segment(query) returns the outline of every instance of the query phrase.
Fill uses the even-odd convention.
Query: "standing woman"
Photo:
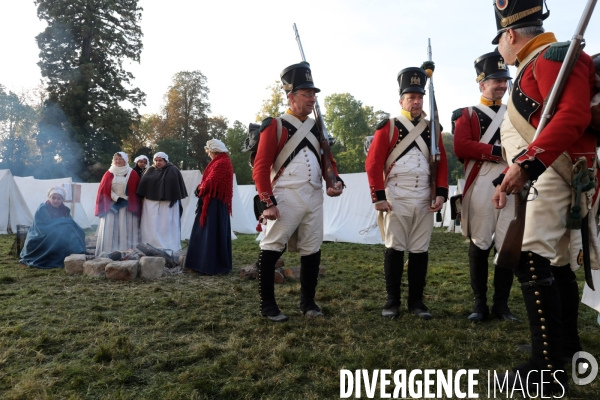
[[[140,227],[141,235],[141,242],[162,249],[169,249],[173,251],[181,250],[181,225],[180,221],[182,209],[180,200],[188,196],[183,178],[178,168],[168,160],[168,155],[163,152],[159,152],[154,155],[154,165],[148,168],[142,177],[137,191],[138,195],[144,198],[142,215]]]
[[[134,159],[134,165],[133,170],[137,172],[137,173],[140,178],[147,169],[148,168],[149,160],[146,155],[140,155]]]
[[[196,215],[191,233],[189,247],[185,261],[185,267],[200,273],[212,275],[217,274],[228,274],[232,269],[231,228],[230,216],[232,212],[233,178],[233,167],[226,147],[221,141],[214,139],[207,142],[205,149],[211,160],[205,170],[200,184],[195,192],[199,199],[197,204]]]
[[[40,205],[35,214],[33,224],[30,226],[24,246],[20,254],[20,263],[32,267],[46,269],[64,267],[64,258],[72,254],[85,254],[85,235],[83,231],[71,217],[69,209],[62,203],[66,197],[66,191],[63,187],[53,186],[47,193],[48,200]]]
[[[136,194],[139,182],[139,175],[127,165],[128,157],[125,152],[118,152],[114,154],[111,166],[102,179],[98,191],[96,202],[95,215],[100,217],[100,221],[95,255],[97,256],[105,252],[112,252],[117,250],[124,251],[134,248],[139,242],[139,220],[141,208],[141,201]]]

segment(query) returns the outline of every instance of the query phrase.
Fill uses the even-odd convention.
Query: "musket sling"
[[[504,115],[506,109],[506,105],[502,104],[500,108],[496,114],[495,112],[488,107],[483,105],[474,107],[483,112],[490,117],[492,121],[481,138],[479,142],[480,143],[492,144],[491,141],[495,133],[501,125]],[[476,160],[470,160],[467,165],[465,172],[465,177],[468,178],[472,169],[476,162]],[[469,116],[471,116],[473,107],[469,107]]]
[[[320,144],[314,135],[309,135],[310,132],[316,121],[310,118],[303,123],[289,114],[283,114],[280,118],[284,119],[291,124],[297,129],[296,133],[288,140],[277,157],[271,170],[271,175],[270,177],[272,182],[284,163],[296,149],[300,143],[306,137],[320,154]],[[278,117],[278,122],[281,123]]]

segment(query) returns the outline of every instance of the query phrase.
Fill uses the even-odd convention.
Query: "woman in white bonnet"
[[[147,156],[143,155],[140,155],[134,159],[134,165],[133,170],[137,172],[140,178],[147,169],[149,164],[149,160]]]
[[[48,200],[40,205],[35,214],[33,223],[30,227],[22,252],[20,263],[32,267],[46,269],[64,267],[64,258],[72,254],[85,254],[85,235],[83,231],[71,217],[69,209],[62,203],[66,197],[66,190],[59,186],[54,186],[47,191]]]
[[[215,139],[207,141],[205,149],[211,161],[203,172],[202,179],[195,192],[198,202],[185,263],[185,267],[199,273],[211,275],[221,275],[229,273],[232,269],[231,228],[230,216],[232,212],[233,178],[234,173],[232,163],[228,155],[228,150],[222,141]]]
[[[181,224],[180,220],[182,211],[181,200],[187,196],[187,191],[180,171],[175,165],[169,162],[168,155],[163,152],[156,152],[153,158],[154,163],[142,176],[137,192],[144,199],[142,217],[140,222],[141,242],[162,249],[168,249],[174,252],[181,249]]]
[[[97,195],[95,213],[100,219],[95,256],[116,251],[126,251],[135,247],[139,242],[139,220],[141,209],[141,200],[136,194],[139,182],[139,175],[127,165],[128,157],[125,152],[118,152],[114,154],[111,166],[102,178]]]

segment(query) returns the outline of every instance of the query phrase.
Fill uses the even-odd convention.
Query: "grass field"
[[[529,333],[527,323],[514,324],[493,320],[480,324],[469,323],[466,318],[471,310],[472,296],[468,277],[467,244],[462,236],[436,229],[433,234],[425,301],[435,318],[424,322],[403,310],[399,318],[388,320],[380,316],[385,297],[382,267],[384,247],[341,243],[324,243],[322,262],[327,274],[319,280],[316,299],[326,316],[315,321],[303,318],[298,308],[300,283],[288,281],[275,287],[280,308],[291,318],[287,324],[273,324],[259,316],[257,282],[239,279],[239,269],[256,261],[258,246],[252,235],[241,235],[233,242],[234,272],[224,277],[210,277],[187,274],[165,277],[155,281],[116,282],[79,276],[66,276],[63,270],[41,270],[19,267],[18,260],[5,257],[15,236],[0,235],[0,399],[334,399],[340,397],[340,370],[375,369],[480,369],[478,398],[487,398],[487,370],[505,370],[526,360],[527,354],[517,352],[518,345],[528,343]],[[599,327],[596,322],[597,312],[581,304],[579,324],[583,348],[597,357],[600,353]],[[588,386],[572,386],[568,399],[600,399],[600,377]],[[520,290],[514,285],[509,303],[515,315],[526,320]],[[286,267],[299,266],[298,254],[284,253]],[[583,283],[583,271],[578,271],[578,279]]]

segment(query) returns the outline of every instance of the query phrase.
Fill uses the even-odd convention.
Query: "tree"
[[[209,119],[210,105],[208,101],[208,90],[206,77],[199,71],[183,71],[174,75],[172,82],[165,97],[166,104],[163,108],[162,115],[164,122],[162,126],[162,139],[180,140],[183,144],[179,147],[185,149],[185,155],[182,166],[183,169],[203,169],[208,162],[204,149],[205,144],[209,137]]]
[[[325,107],[327,111],[324,117],[325,122],[330,133],[335,137],[337,142],[332,148],[338,167],[338,171],[341,173],[363,172],[365,159],[364,148],[364,141],[365,137],[371,135],[376,124],[375,120],[386,113],[380,111],[374,112],[372,107],[368,106],[363,106],[362,102],[356,99],[348,93],[333,94],[325,98]]]
[[[4,87],[0,84],[0,169],[10,169],[13,175],[20,176],[30,174],[35,170],[35,166],[39,163],[39,153],[35,142],[37,115],[36,110],[26,102],[26,94],[18,95],[11,91],[6,93]]]
[[[261,110],[256,114],[256,121],[259,122],[263,120],[268,117],[273,117],[281,115],[286,110],[287,98],[284,91],[281,83],[275,80],[275,83],[267,87],[266,89],[270,90],[270,97],[262,102]]]
[[[241,151],[244,141],[247,136],[247,129],[245,125],[239,121],[236,120],[233,124],[233,126],[227,129],[227,135],[223,140],[230,153],[230,158],[232,162],[236,176],[237,183],[241,185],[249,184],[253,184],[252,175],[252,170],[249,164],[250,153]]]
[[[228,131],[228,121],[225,117],[221,116],[208,117],[208,136],[212,139],[217,139],[223,141],[227,135]]]
[[[98,180],[103,172],[101,168],[94,168],[98,161],[108,162],[130,133],[132,124],[138,116],[137,107],[144,104],[144,94],[137,88],[130,87],[134,76],[123,68],[123,61],[127,59],[139,62],[142,48],[142,33],[139,24],[142,9],[138,7],[137,0],[36,0],[39,19],[47,21],[48,27],[35,38],[40,50],[40,66],[43,77],[47,79],[49,96],[45,103],[39,127],[41,137],[54,143],[48,150],[56,154],[41,154],[45,158],[57,159],[68,172],[68,176],[74,176],[86,180]],[[126,103],[132,108],[123,108]]]
[[[449,184],[452,185],[456,185],[459,179],[464,179],[464,168],[462,163],[458,159],[454,153],[453,146],[453,135],[449,133],[442,133],[442,136],[448,164]]]
[[[162,127],[163,121],[159,114],[144,114],[132,124],[130,133],[123,143],[123,150],[135,157],[142,154],[150,157],[147,151],[152,149],[160,138],[160,134]]]

